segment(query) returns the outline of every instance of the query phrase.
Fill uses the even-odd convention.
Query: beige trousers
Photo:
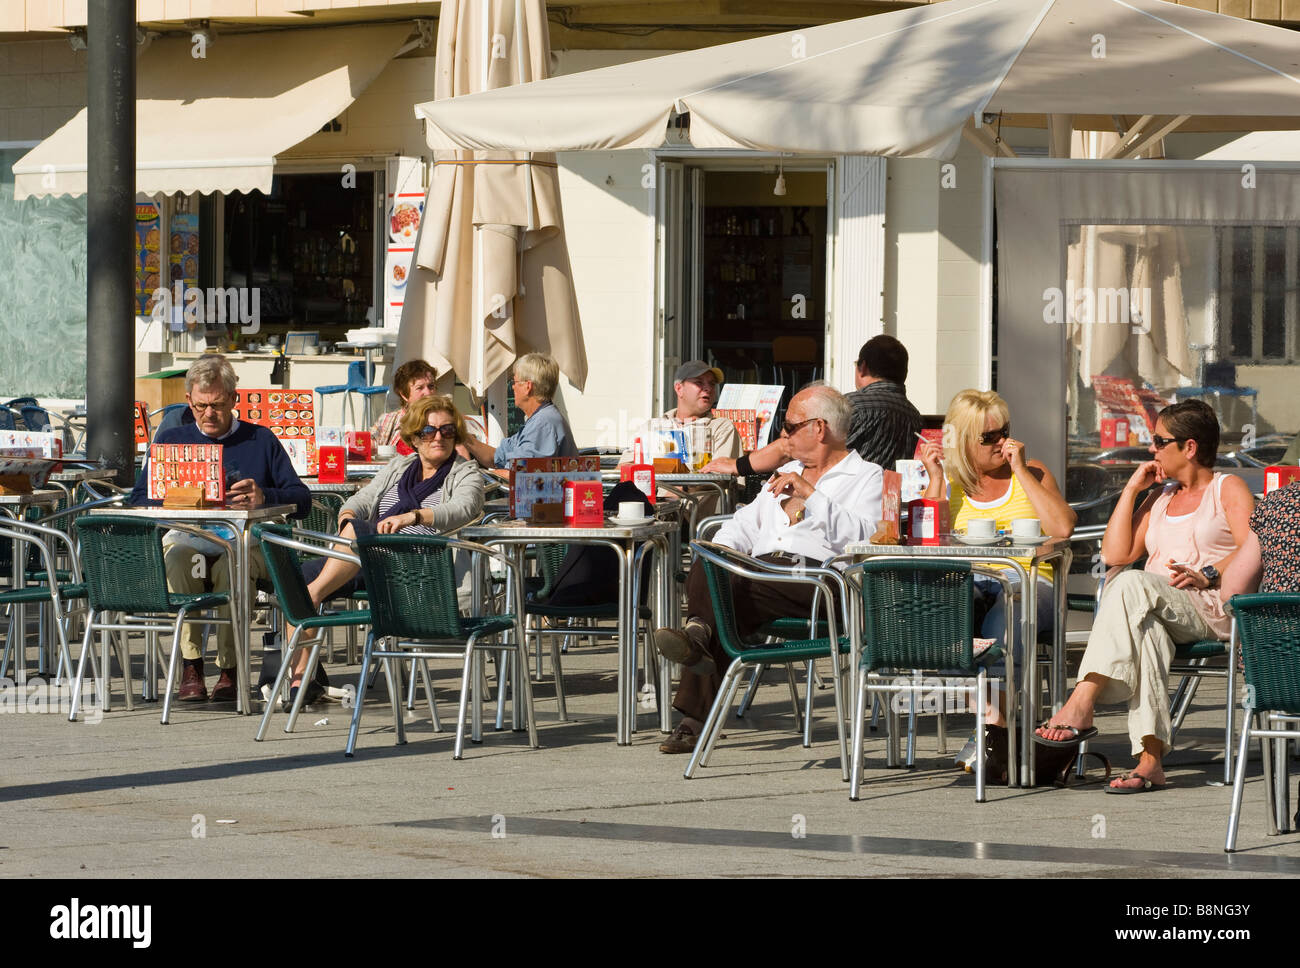
[[[171,591],[184,594],[199,594],[208,590],[227,591],[230,587],[229,565],[224,554],[215,559],[197,552],[193,547],[183,544],[174,544],[165,548],[164,557],[168,586]],[[238,663],[232,627],[228,624],[216,625],[217,663],[220,669],[234,669]],[[202,634],[204,626],[202,622],[186,622],[182,629],[181,653],[185,659],[196,659],[202,656]],[[256,580],[265,578],[269,575],[259,547],[254,543],[250,546],[249,565],[249,595]],[[229,608],[217,610],[218,617],[229,618]]]
[[[1200,615],[1188,593],[1170,586],[1161,576],[1130,568],[1107,582],[1078,673],[1079,680],[1092,673],[1108,678],[1097,699],[1101,703],[1128,703],[1128,728],[1134,757],[1142,751],[1142,738],[1152,736],[1160,741],[1162,757],[1172,749],[1168,686],[1169,671],[1175,644],[1217,638],[1216,634]]]

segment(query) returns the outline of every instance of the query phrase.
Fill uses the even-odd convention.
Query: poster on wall
[[[177,214],[171,217],[169,224],[169,286],[174,287],[178,281],[183,283],[183,288],[187,289],[198,286],[199,220],[197,214]]]
[[[383,326],[396,329],[400,322],[407,279],[411,270],[416,241],[423,218],[426,193],[424,183],[424,163],[418,158],[400,157],[389,161],[387,175],[388,192],[386,202],[387,230],[384,273],[384,303]]]
[[[235,415],[239,420],[267,427],[281,443],[299,475],[314,476],[318,473],[318,460],[314,414],[314,394],[309,391],[287,391],[279,388],[257,389],[240,389],[236,391]]]
[[[163,283],[160,236],[161,224],[161,208],[156,202],[136,203],[135,210],[136,297],[135,315],[146,316],[151,314],[154,304],[153,294]]]

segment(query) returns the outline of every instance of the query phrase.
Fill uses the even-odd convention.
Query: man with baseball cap
[[[671,421],[673,426],[685,427],[702,424],[708,425],[712,458],[736,458],[741,454],[740,440],[731,421],[726,418],[712,416],[724,378],[721,370],[697,359],[681,363],[674,375],[674,387],[678,405],[664,414],[664,421]],[[625,464],[633,459],[633,450],[629,447],[621,458]],[[646,453],[647,459],[653,455]]]

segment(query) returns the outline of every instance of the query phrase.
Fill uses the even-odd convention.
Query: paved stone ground
[[[11,714],[0,717],[5,755],[0,789],[0,877],[256,877],[260,876],[585,877],[755,876],[1220,878],[1300,875],[1300,835],[1266,836],[1259,763],[1252,762],[1238,854],[1222,852],[1231,789],[1208,783],[1222,777],[1221,684],[1207,680],[1167,767],[1174,788],[1145,796],[1108,797],[1097,783],[1071,790],[991,788],[987,804],[974,803],[974,781],[937,752],[934,718],[924,718],[915,770],[885,769],[883,739],[870,737],[863,800],[853,804],[839,775],[829,690],[819,694],[813,748],[804,750],[793,731],[785,682],[773,672],[749,717],[730,723],[709,767],[692,781],[682,779],[685,757],[661,755],[653,713],[643,714],[631,748],[614,745],[614,655],[611,647],[583,647],[565,657],[571,722],[557,723],[550,679],[537,687],[542,749],[528,750],[525,733],[491,732],[458,763],[451,757],[452,735],[433,733],[426,716],[410,714],[408,745],[396,747],[383,688],[365,710],[357,758],[343,759],[347,712],[333,703],[303,717],[295,734],[286,735],[279,715],[266,742],[254,743],[257,720],[218,706],[178,708],[171,726],[159,725],[157,705],[117,706],[98,725],[71,724],[58,714]],[[1129,762],[1122,709],[1103,715],[1100,748],[1120,768]],[[444,722],[453,717],[458,675],[451,662],[434,672]],[[951,718],[949,743],[955,750],[969,730],[970,716]],[[357,669],[334,665],[335,681],[354,677]]]

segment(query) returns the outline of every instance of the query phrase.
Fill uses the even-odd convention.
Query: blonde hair
[[[532,395],[546,401],[551,401],[558,386],[559,368],[555,360],[545,354],[529,353],[516,359],[513,371],[516,379],[532,382]]]
[[[436,394],[421,398],[408,406],[399,427],[402,440],[409,446],[416,447],[417,435],[427,423],[428,414],[438,412],[445,413],[453,419],[456,430],[454,443],[463,444],[468,437],[467,428],[463,417],[455,406],[450,397]]]
[[[947,476],[967,493],[976,491],[981,475],[974,467],[971,454],[985,428],[988,416],[993,415],[1000,426],[1009,425],[1009,410],[1005,400],[995,392],[969,389],[960,392],[954,397],[945,416],[944,431],[944,459]]]

